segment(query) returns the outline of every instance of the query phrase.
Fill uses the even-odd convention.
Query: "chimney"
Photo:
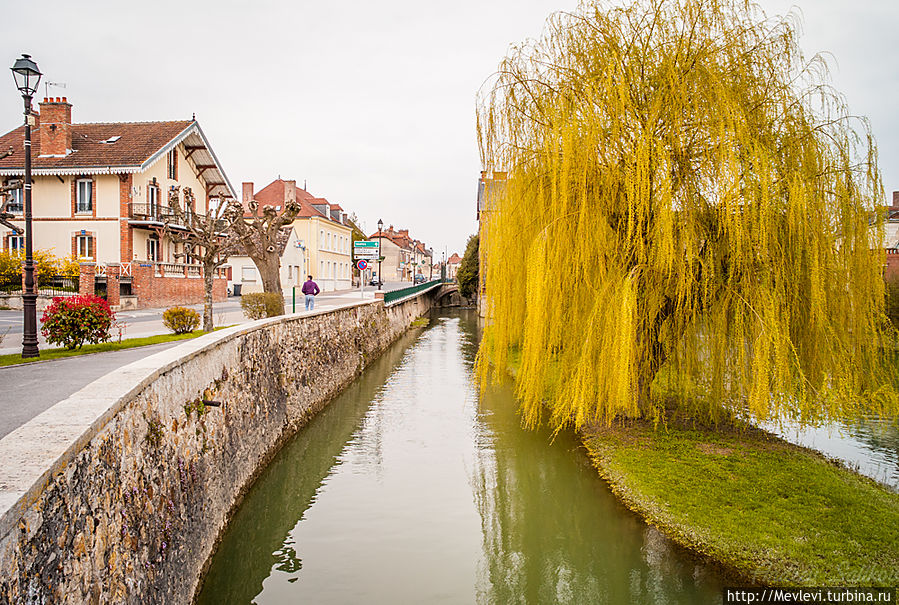
[[[892,204],[890,207],[891,212],[899,211],[899,191],[892,191]]]
[[[254,182],[242,182],[242,205],[247,209],[249,202],[253,200],[254,196]]]
[[[41,156],[66,156],[72,148],[71,115],[71,109],[72,105],[68,103],[66,97],[46,98],[39,104],[41,116],[39,124],[40,152]]]
[[[295,202],[297,198],[296,193],[297,188],[295,180],[284,181],[284,202],[285,206],[289,203]]]
[[[398,233],[400,236],[408,238],[409,236],[409,230],[407,229],[402,229],[398,231]]]

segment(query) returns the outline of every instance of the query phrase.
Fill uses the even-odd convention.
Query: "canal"
[[[279,452],[251,489],[233,519],[206,576],[199,599],[201,604],[358,603],[603,603],[692,604],[721,602],[721,578],[622,507],[597,475],[573,435],[520,429],[516,403],[507,385],[479,393],[472,373],[478,338],[476,314],[464,311],[432,317],[430,327],[408,332]]]

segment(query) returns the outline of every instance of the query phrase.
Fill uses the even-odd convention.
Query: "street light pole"
[[[22,358],[39,357],[37,333],[36,303],[37,295],[34,279],[32,214],[32,192],[31,127],[34,120],[32,113],[32,100],[38,86],[41,75],[35,62],[31,60],[30,55],[24,54],[11,68],[17,87],[23,96],[25,110],[24,169],[24,186],[25,249],[23,306],[24,310]]]
[[[378,225],[379,253],[378,264],[378,290],[380,290],[382,286],[383,278],[381,267],[382,257],[383,259],[382,250],[382,239],[383,221],[379,218]]]

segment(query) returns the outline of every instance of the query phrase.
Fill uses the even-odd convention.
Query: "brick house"
[[[196,119],[164,122],[72,123],[72,105],[64,98],[44,98],[32,132],[33,211],[34,249],[45,249],[60,257],[73,255],[86,263],[95,263],[102,277],[106,266],[116,267],[121,274],[126,306],[161,306],[202,301],[201,267],[178,262],[182,249],[165,234],[169,191],[176,186],[192,188],[200,207],[208,211],[209,205],[235,193]],[[0,180],[5,183],[23,178],[24,170],[24,125],[0,137],[0,148],[13,147],[14,153],[0,161]],[[5,250],[24,248],[24,238],[3,227],[0,231],[0,245]],[[21,188],[14,192],[8,209],[15,214],[24,212]],[[225,298],[225,280],[216,285],[217,298]]]

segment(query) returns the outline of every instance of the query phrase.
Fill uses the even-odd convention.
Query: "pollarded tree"
[[[623,8],[587,2],[576,13],[551,16],[541,39],[512,50],[479,103],[478,130],[484,166],[509,174],[486,228],[488,322],[480,354],[482,379],[490,373],[488,361],[504,369],[511,349],[521,350],[517,387],[527,423],[540,423],[547,399],[553,426],[640,416],[659,420],[663,411],[661,391],[673,396],[681,410],[715,421],[738,414],[812,422],[851,415],[865,407],[896,414],[896,380],[884,372],[884,352],[895,346],[883,315],[882,256],[869,248],[882,232],[877,218],[883,197],[874,143],[866,120],[850,117],[839,95],[823,82],[827,67],[819,56],[806,61],[799,49],[794,19],[768,19],[757,6],[741,0],[639,0]]]
[[[284,234],[282,230],[293,222],[302,207],[295,201],[288,201],[281,212],[270,205],[262,206],[261,213],[259,203],[254,200],[249,203],[250,214],[237,217],[232,224],[232,228],[239,238],[241,250],[253,261],[259,271],[264,291],[283,295],[280,279],[280,265]],[[283,297],[280,303],[280,314],[284,313]]]
[[[195,196],[189,187],[185,187],[183,191],[184,204],[181,203],[181,187],[173,187],[169,195],[169,205],[172,215],[166,223],[166,230],[175,242],[181,243],[183,252],[176,254],[189,262],[196,262],[202,264],[204,281],[204,301],[203,330],[210,333],[213,329],[213,283],[215,271],[227,261],[228,256],[234,253],[239,247],[240,239],[230,227],[241,214],[239,204],[235,205],[222,201],[204,213],[197,213]]]

